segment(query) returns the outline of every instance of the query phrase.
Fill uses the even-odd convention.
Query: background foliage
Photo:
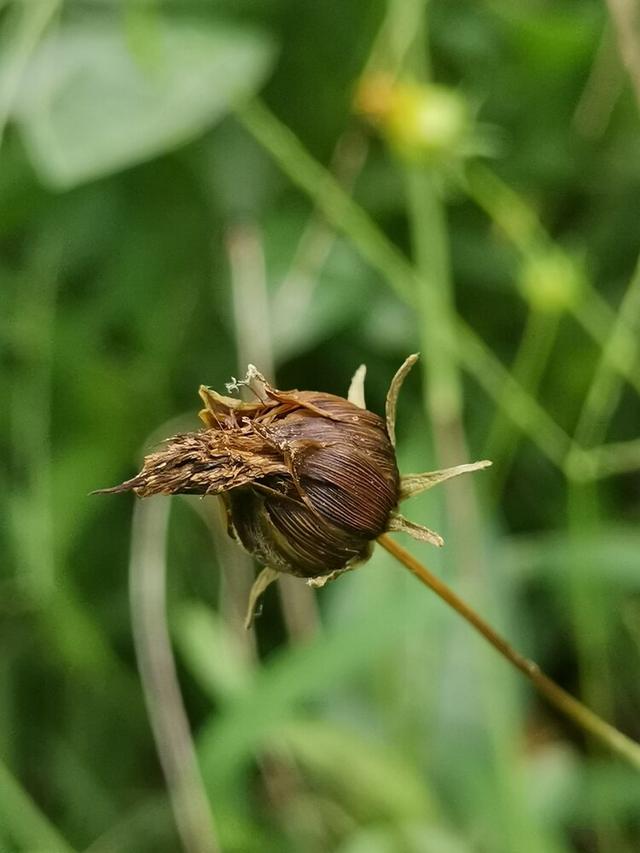
[[[344,393],[355,366],[368,363],[368,406],[381,412],[388,380],[409,351],[422,350],[421,366],[406,384],[400,406],[399,457],[405,473],[490,456],[493,469],[414,500],[409,516],[443,532],[448,546],[437,554],[421,544],[411,548],[559,681],[632,736],[640,738],[640,466],[637,339],[640,154],[638,104],[619,57],[617,30],[596,0],[555,2],[359,0],[159,3],[4,0],[0,14],[0,331],[2,346],[0,597],[0,851],[213,851],[337,851],[341,853],[634,851],[640,844],[640,784],[635,772],[588,742],[540,702],[525,683],[385,554],[313,596],[300,582],[269,589],[255,636],[240,628],[252,568],[225,538],[213,505],[174,499],[165,549],[166,502],[141,505],[131,528],[132,499],[87,497],[88,491],[129,477],[146,446],[195,419],[199,383],[219,388],[253,359],[280,385]],[[431,156],[417,116],[401,108],[395,126],[372,127],[352,110],[358,82],[383,75],[416,85],[419,108],[435,80],[469,117],[464,133]],[[166,560],[168,618],[179,678],[213,821],[181,738],[164,737],[164,762],[176,755],[186,775],[163,778],[135,661],[134,632],[152,670],[149,709],[159,731],[180,732],[180,704],[152,688],[172,683],[163,665],[162,608],[145,582],[161,579]],[[132,566],[150,565],[131,619],[127,591],[130,551]]]

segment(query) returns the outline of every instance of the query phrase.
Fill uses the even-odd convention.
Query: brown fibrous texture
[[[398,502],[399,478],[394,452],[383,418],[336,395],[305,391],[278,391],[262,381],[259,385],[260,400],[249,404],[204,388],[199,391],[206,406],[200,414],[206,428],[174,436],[145,458],[142,470],[135,477],[105,492],[133,491],[141,497],[159,494],[223,495],[229,516],[230,530],[258,560],[276,570],[306,577],[317,577],[348,568],[367,557],[373,540],[387,529],[390,516]]]

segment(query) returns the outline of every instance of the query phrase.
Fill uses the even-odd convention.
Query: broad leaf
[[[154,31],[153,54],[132,52],[124,28],[104,20],[76,22],[63,27],[44,41],[32,61],[16,111],[31,158],[42,179],[57,188],[66,188],[117,171],[170,150],[198,136],[231,108],[236,101],[252,94],[265,78],[273,53],[271,41],[261,33],[231,27],[160,18]]]

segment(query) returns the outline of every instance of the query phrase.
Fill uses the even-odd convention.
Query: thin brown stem
[[[499,653],[524,674],[555,708],[581,728],[595,737],[640,770],[640,745],[606,722],[548,677],[535,662],[521,655],[480,616],[445,584],[404,548],[386,535],[378,538],[378,543],[408,569],[426,586],[434,592],[479,632]]]

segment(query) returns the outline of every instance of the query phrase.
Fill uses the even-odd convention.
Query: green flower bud
[[[524,297],[534,309],[550,313],[557,313],[566,310],[577,303],[581,297],[585,282],[585,276],[581,265],[574,257],[559,249],[547,249],[528,258],[521,268],[518,284]]]
[[[363,78],[356,95],[355,109],[371,121],[388,143],[403,159],[430,163],[436,165],[463,159],[479,147],[479,141],[475,139],[474,125],[468,102],[462,94],[450,88],[434,84],[419,84],[405,81],[394,82],[384,75]]]

